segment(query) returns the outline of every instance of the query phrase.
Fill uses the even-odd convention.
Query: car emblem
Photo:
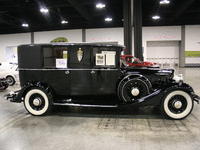
[[[77,57],[79,62],[81,62],[81,61],[83,57],[83,52],[80,47],[79,50],[77,52]]]

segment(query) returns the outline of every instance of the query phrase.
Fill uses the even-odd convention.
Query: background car
[[[137,58],[131,55],[121,55],[121,57],[125,62],[126,60],[126,64],[128,64],[130,66],[139,68],[144,67],[155,68],[159,68],[160,66],[156,63],[149,62],[147,61],[142,61],[138,59],[140,58]]]
[[[6,78],[9,85],[10,86],[14,85],[15,83],[19,81],[19,74],[18,69],[17,71],[18,65],[15,63],[10,63],[4,62],[0,64],[0,76],[4,77]]]

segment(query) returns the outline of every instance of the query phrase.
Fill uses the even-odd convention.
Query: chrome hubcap
[[[139,91],[138,88],[134,88],[131,90],[131,94],[134,96],[138,96],[139,95]]]
[[[40,106],[42,102],[40,98],[36,98],[33,100],[33,104],[36,106]]]
[[[174,103],[174,107],[177,109],[180,109],[182,106],[182,102],[181,101],[177,101]]]

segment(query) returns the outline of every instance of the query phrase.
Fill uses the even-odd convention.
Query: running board
[[[54,103],[54,105],[60,105],[65,106],[69,106],[82,107],[109,107],[107,108],[112,107],[118,107],[118,105],[93,105],[85,104],[81,104],[67,103]]]

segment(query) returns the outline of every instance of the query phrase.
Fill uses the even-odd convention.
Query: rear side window
[[[116,49],[111,47],[107,48],[109,47],[94,47],[93,49],[94,65],[95,68],[116,68]]]
[[[66,47],[44,47],[43,49],[43,53],[44,59],[43,59],[44,64],[44,68],[67,68],[68,66],[68,48]]]

